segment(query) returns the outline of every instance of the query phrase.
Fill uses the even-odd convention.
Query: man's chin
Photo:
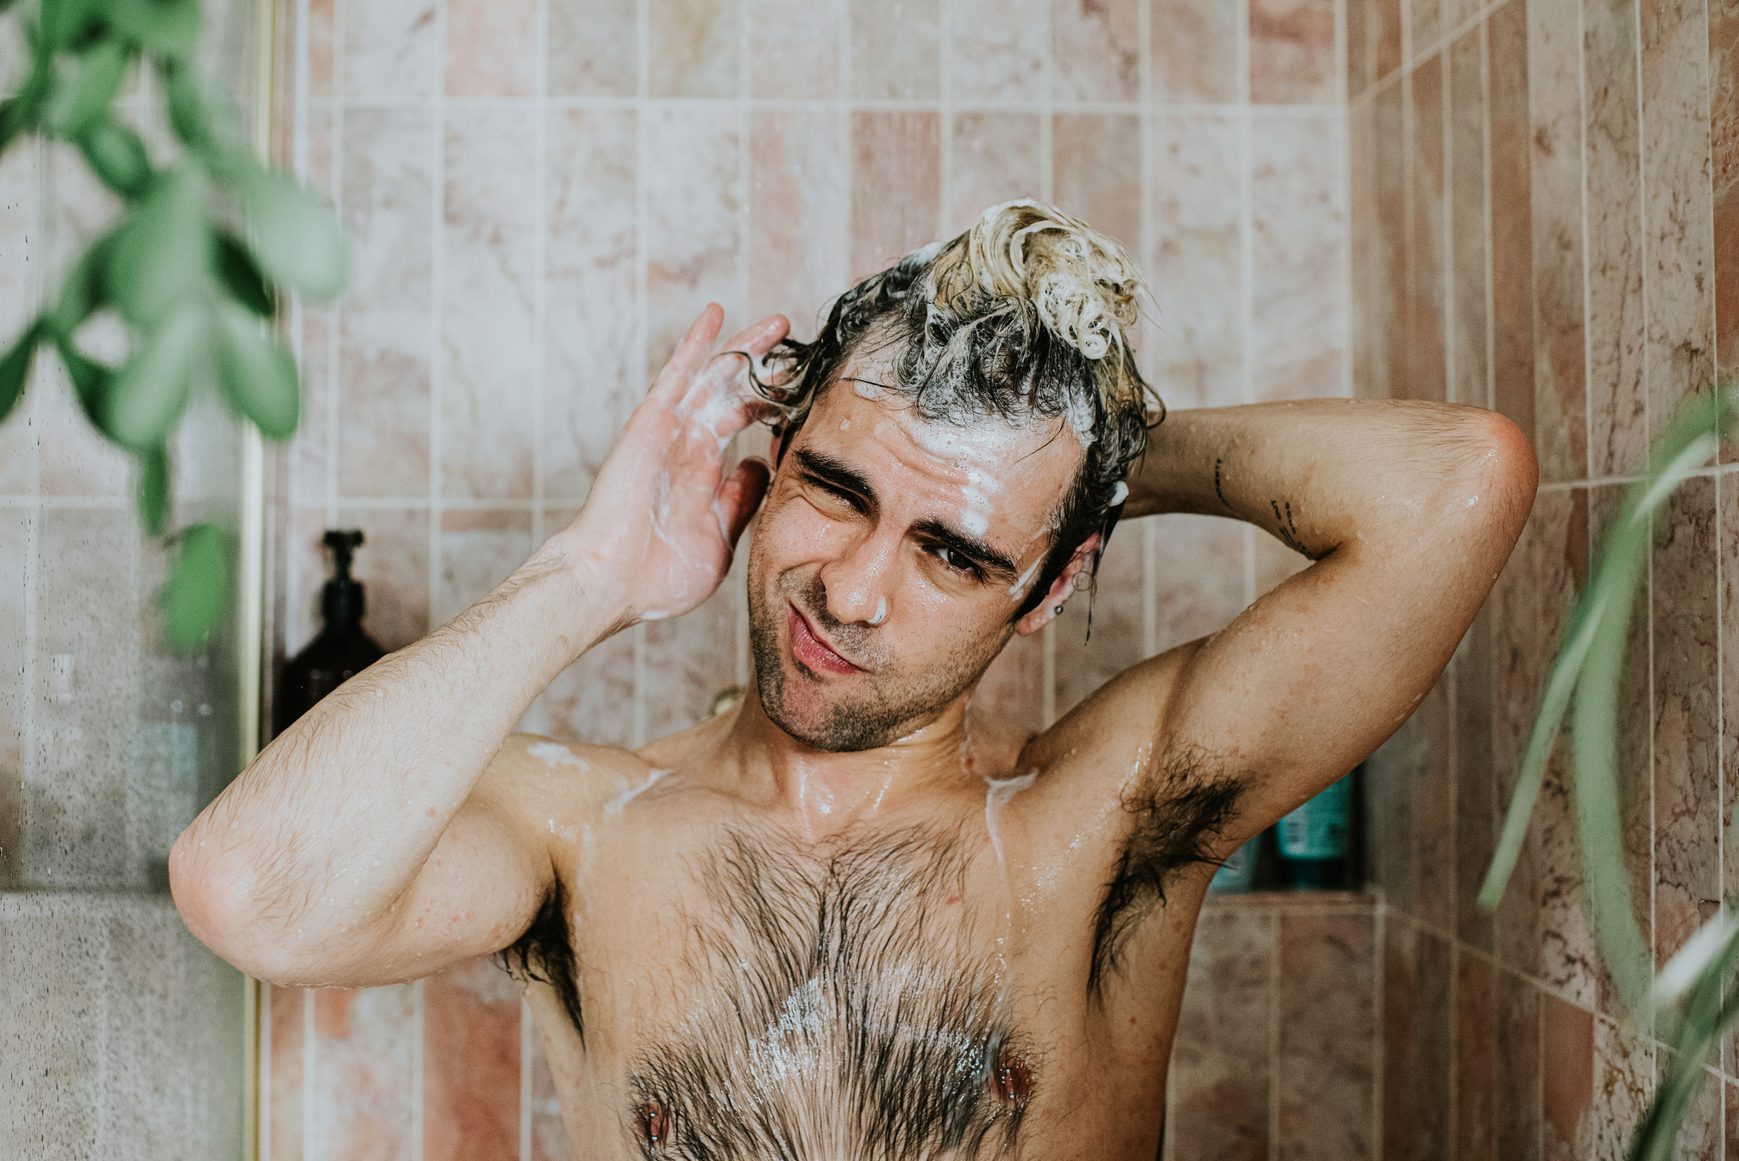
[[[757,680],[760,705],[768,719],[794,740],[813,749],[831,753],[856,752],[878,748],[900,736],[899,732],[872,715],[824,698],[817,679],[807,675],[795,661],[791,661],[774,681]]]

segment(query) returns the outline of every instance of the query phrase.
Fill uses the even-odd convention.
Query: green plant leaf
[[[75,139],[93,171],[106,187],[125,198],[134,199],[140,195],[153,175],[147,150],[138,134],[106,113],[92,120]]]
[[[90,245],[65,278],[55,309],[44,320],[51,333],[70,337],[88,317],[107,303],[106,277],[104,273],[114,236],[111,232]]]
[[[104,7],[101,0],[41,0],[40,34],[45,45],[55,50],[65,49],[77,43]]]
[[[0,422],[4,422],[8,414],[21,398],[27,382],[34,351],[40,335],[40,323],[32,323],[0,360]]]
[[[198,168],[185,162],[159,175],[142,203],[128,216],[116,237],[107,267],[107,284],[112,302],[129,321],[142,328],[151,327],[182,302],[199,283],[208,264],[209,230],[207,216],[210,182]]]
[[[68,335],[55,334],[53,338],[58,352],[72,382],[76,396],[88,418],[101,430],[101,402],[107,393],[114,374],[113,369],[90,359],[77,350]]]
[[[171,645],[179,649],[197,648],[208,640],[227,602],[230,582],[228,538],[220,528],[207,522],[190,526],[183,536],[172,572],[160,595],[166,635]]]
[[[139,455],[162,444],[187,403],[197,356],[202,352],[208,331],[207,311],[198,303],[184,303],[165,322],[146,333],[128,361],[116,372],[100,400],[101,427],[117,443]]]
[[[196,50],[200,29],[200,12],[198,0],[106,0],[105,15],[114,28],[145,51],[160,56],[178,60],[189,59]]]
[[[294,361],[289,352],[263,332],[260,321],[233,303],[220,303],[216,309],[218,374],[223,389],[235,411],[252,420],[267,438],[283,440],[295,431],[299,414],[298,380]]]
[[[344,241],[336,215],[330,205],[304,189],[285,173],[254,167],[239,176],[240,193],[249,225],[249,246],[261,269],[271,278],[319,301],[335,298],[347,279],[347,259]]]
[[[252,312],[266,318],[274,317],[276,310],[276,295],[243,243],[228,231],[218,230],[215,237],[214,270],[220,282],[235,300]]]
[[[148,451],[139,457],[139,474],[137,498],[142,525],[147,534],[154,537],[162,535],[167,522],[170,492],[170,467],[166,447],[160,446]]]
[[[199,154],[216,176],[225,181],[234,180],[251,160],[247,128],[233,102],[220,90],[209,87],[188,64],[171,61],[164,63],[160,70],[171,125],[179,139],[190,149]]]
[[[49,131],[66,138],[74,138],[86,128],[97,115],[107,110],[121,86],[129,59],[125,45],[117,39],[103,39],[98,41],[77,59],[77,63],[60,75],[42,112],[42,119]]]

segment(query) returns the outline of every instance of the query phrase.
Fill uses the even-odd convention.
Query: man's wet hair
[[[993,417],[1016,424],[1058,417],[1086,447],[1077,479],[1051,517],[1056,537],[1031,589],[1010,619],[1017,620],[1038,606],[1075,551],[1096,530],[1108,537],[1127,494],[1126,476],[1146,446],[1148,430],[1165,418],[1164,403],[1138,370],[1125,334],[1138,320],[1137,300],[1146,288],[1120,245],[1078,219],[1040,202],[1021,200],[991,206],[965,233],[914,251],[847,290],[833,302],[819,334],[808,343],[788,338],[766,356],[766,378],[752,375],[756,388],[777,410],[770,423],[788,447],[822,391],[833,385],[854,353],[891,352],[896,383],[853,388],[873,396],[883,387],[909,402],[924,419],[965,425]]]

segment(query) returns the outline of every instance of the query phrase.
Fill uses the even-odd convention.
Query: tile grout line
[[[749,97],[741,99],[756,111],[815,111],[845,107],[854,112],[932,112],[949,103],[955,111],[975,114],[1014,113],[1039,114],[1049,109],[1075,115],[1139,115],[1142,103],[1138,101],[1064,99],[1052,102],[1029,98],[976,98],[953,102],[938,98],[856,98],[847,96],[806,98],[786,97]],[[550,108],[572,110],[616,110],[636,108],[643,104],[689,111],[718,110],[737,104],[739,98],[714,96],[661,96],[551,95],[548,101]],[[1309,119],[1338,112],[1341,106],[1333,100],[1262,103],[1263,111],[1281,118]],[[1181,116],[1229,115],[1241,108],[1238,102],[1154,100],[1162,111]],[[456,94],[447,99],[450,106],[471,111],[523,109],[525,98],[513,96]],[[372,109],[420,110],[426,106],[419,98],[388,94],[366,94],[346,103]],[[307,107],[317,110],[335,103],[338,97],[310,96]],[[1367,100],[1386,81],[1355,98],[1353,103]]]
[[[1249,29],[1251,0],[1237,0],[1239,16],[1235,37],[1235,56],[1238,79],[1239,172],[1240,288],[1240,365],[1241,403],[1254,402],[1253,303],[1253,205],[1252,174],[1253,155],[1249,68],[1250,58]],[[1259,595],[1256,557],[1260,548],[1254,523],[1245,522],[1241,530],[1244,543],[1244,606],[1253,603]]]
[[[636,0],[636,103],[634,109],[635,153],[635,247],[636,349],[634,365],[642,376],[647,374],[650,331],[648,302],[646,172],[647,168],[647,102],[650,86],[650,0]],[[642,623],[633,628],[633,670],[631,704],[631,741],[636,748],[645,743],[647,727],[646,687],[647,657],[646,625]]]
[[[446,181],[446,106],[448,33],[446,4],[439,4],[436,11],[432,149],[430,332],[430,455],[429,460],[430,516],[428,524],[428,584],[429,620],[434,620],[439,587],[443,453],[442,391],[444,384],[441,337],[444,302],[444,232]],[[414,1016],[412,1040],[412,1157],[420,1161],[425,1155],[427,1016],[426,981],[420,978],[414,982],[412,994]]]
[[[1439,129],[1442,149],[1439,242],[1443,259],[1440,277],[1443,306],[1440,319],[1444,335],[1444,396],[1447,401],[1459,396],[1457,346],[1458,328],[1462,322],[1456,299],[1456,260],[1454,222],[1456,155],[1451,111],[1455,96],[1452,40],[1436,50],[1441,79],[1438,94]],[[1448,918],[1451,928],[1458,928],[1461,901],[1457,874],[1460,767],[1461,757],[1456,726],[1460,709],[1456,679],[1465,661],[1465,654],[1459,661],[1453,657],[1438,680],[1447,675],[1448,736],[1449,806],[1446,825]],[[1458,940],[1449,939],[1450,967],[1448,982],[1447,1041],[1449,1045],[1447,1107],[1450,1158],[1454,1161],[1457,1145],[1453,1131],[1461,1097],[1455,1050],[1459,1036],[1458,1020],[1459,986],[1455,950]]]

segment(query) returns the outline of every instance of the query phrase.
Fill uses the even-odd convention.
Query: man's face
[[[1013,612],[1028,595],[1053,541],[1051,519],[1075,479],[1085,452],[1064,419],[1040,420],[1019,428],[995,419],[972,419],[970,427],[923,420],[906,399],[853,381],[893,382],[886,361],[853,358],[819,399],[783,454],[752,537],[748,573],[751,638],[762,707],[784,731],[810,746],[835,752],[883,746],[925,724],[978,679],[1014,631]]]

